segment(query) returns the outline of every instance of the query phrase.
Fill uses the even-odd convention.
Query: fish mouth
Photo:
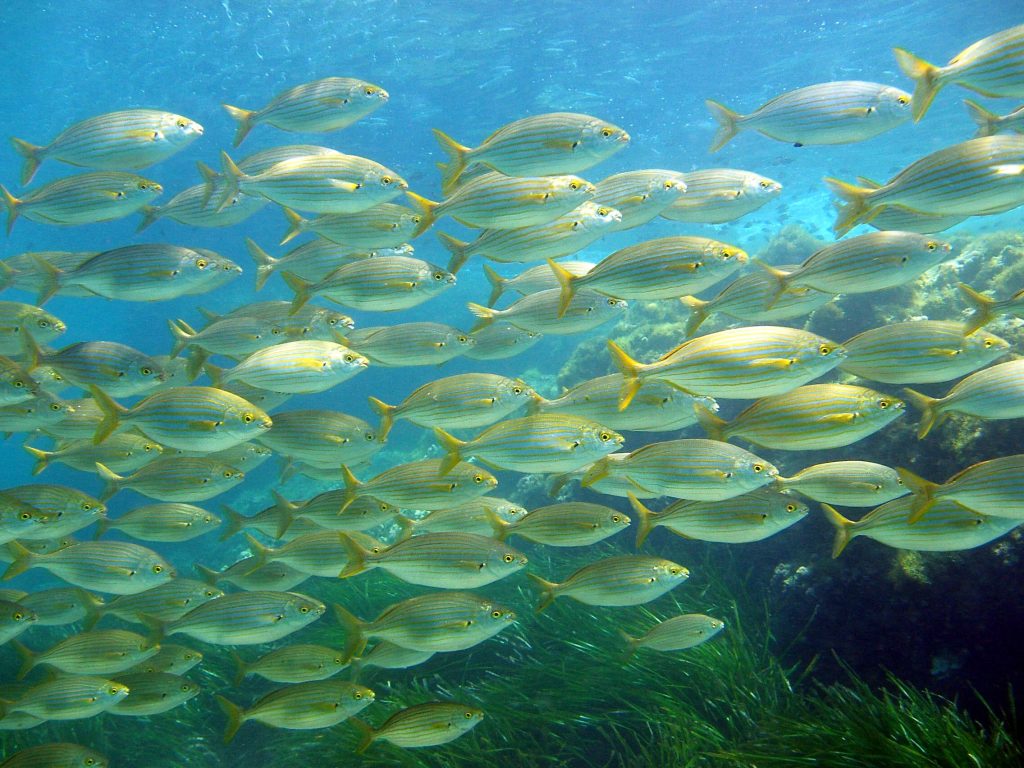
[[[377,94],[378,98],[383,101],[388,101],[389,97],[389,93],[384,89],[380,89]]]
[[[626,132],[624,130],[617,140],[620,142],[625,143],[629,143],[631,139],[630,135]]]

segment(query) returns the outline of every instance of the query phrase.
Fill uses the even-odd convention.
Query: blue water
[[[8,0],[0,6],[0,134],[44,144],[71,123],[98,113],[132,107],[162,108],[191,117],[205,126],[205,136],[171,160],[141,172],[164,185],[163,201],[196,182],[195,161],[219,166],[219,151],[230,147],[235,127],[219,104],[256,108],[290,85],[332,75],[359,77],[387,88],[391,98],[383,109],[339,133],[296,136],[258,125],[233,158],[283,143],[317,143],[374,159],[399,172],[420,195],[441,199],[435,163],[444,159],[429,130],[437,127],[472,147],[501,125],[525,115],[554,111],[590,112],[623,127],[633,136],[630,147],[583,176],[595,180],[626,169],[734,167],[760,172],[783,183],[784,195],[751,216],[720,228],[652,222],[641,235],[705,234],[757,253],[784,225],[799,224],[818,237],[828,238],[833,209],[822,176],[888,178],[912,160],[973,135],[974,127],[961,103],[967,92],[951,87],[941,92],[923,123],[905,125],[863,144],[795,148],[747,131],[713,157],[706,152],[716,128],[702,102],[710,97],[746,113],[782,91],[827,80],[862,79],[913,89],[896,65],[890,49],[898,45],[940,64],[973,41],[1021,22],[1022,5],[1011,0],[987,2],[983,13],[968,3],[878,0],[851,3],[796,0],[749,2],[469,2],[322,1],[134,3]],[[212,295],[148,304],[55,296],[46,306],[69,325],[61,344],[93,339],[118,340],[154,355],[169,351],[168,317],[200,324],[198,305],[220,311],[253,300],[252,265],[242,243],[249,236],[276,257],[288,250],[275,245],[286,230],[284,218],[272,204],[240,226],[222,230],[191,229],[165,219],[138,235],[136,219],[60,230],[20,219],[0,248],[0,258],[31,250],[101,250],[135,242],[169,242],[221,251],[246,268],[245,275]],[[481,369],[526,377],[552,390],[559,367],[583,337],[545,338],[525,356],[483,365],[458,359],[441,368],[372,369],[333,391],[292,401],[291,406],[333,408],[374,422],[366,395],[397,403],[416,386],[439,376]],[[474,321],[464,303],[484,299],[490,289],[476,264],[460,273],[457,288],[414,310],[386,315],[352,312],[358,326],[432,319],[469,329]],[[255,471],[243,486],[217,499],[250,513],[260,510],[277,479],[276,460]],[[224,567],[243,548],[240,538],[222,546],[209,538],[166,550],[182,567],[194,559]],[[423,431],[401,422],[374,467],[380,469],[426,451],[433,441]],[[0,446],[1,486],[30,482],[31,461],[16,435]],[[99,492],[98,479],[56,465],[40,478]],[[1020,211],[969,222],[960,228],[975,233],[1021,226]],[[594,260],[640,238],[636,230],[607,238],[578,256]],[[5,145],[0,148],[0,181],[15,191],[21,159]],[[444,265],[447,253],[430,233],[416,241],[416,256]],[[824,528],[779,545],[828,551],[828,531]],[[37,185],[68,174],[70,167],[48,160],[34,181]],[[257,299],[291,298],[280,277],[273,277]],[[113,517],[143,502],[128,491],[111,500]],[[472,234],[447,219],[440,228],[462,238]],[[1,738],[32,745],[32,731]],[[121,765],[144,766],[143,757],[123,755]],[[1003,99],[994,106],[1002,115],[1019,105]],[[32,301],[27,295],[4,294],[1,299]]]

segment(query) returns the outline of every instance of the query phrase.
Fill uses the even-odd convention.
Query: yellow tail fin
[[[916,83],[911,105],[914,122],[919,122],[931,104],[936,94],[943,84],[939,78],[941,69],[921,59],[902,48],[893,48],[899,68]]]
[[[372,743],[375,739],[375,731],[370,725],[356,717],[351,717],[346,721],[356,728],[360,736],[360,740],[355,750],[357,754],[362,754]]]
[[[897,467],[896,470],[902,482],[915,495],[908,518],[909,525],[915,523],[923,517],[926,513],[937,501],[934,494],[939,485],[933,482],[929,481],[902,467]]]
[[[240,193],[239,181],[246,176],[237,166],[226,152],[222,151],[221,156],[223,171],[223,188],[220,198],[217,202],[217,206],[216,210],[218,213],[224,210],[229,204],[232,199]],[[207,181],[207,186],[212,185],[212,182]]]
[[[24,444],[23,448],[37,460],[32,470],[32,475],[35,476],[39,474],[47,468],[55,452],[46,451]]]
[[[493,307],[504,292],[506,283],[509,281],[500,275],[492,268],[488,265],[484,263],[483,268],[484,273],[492,288],[491,293],[487,302],[487,307]],[[438,233],[439,237],[444,233]]]
[[[256,111],[243,109],[226,104],[221,104],[231,118],[238,122],[238,126],[233,141],[233,146],[236,147],[240,145],[254,126],[254,119],[257,113]]]
[[[964,103],[972,120],[978,127],[975,137],[984,137],[994,135],[997,131],[997,124],[999,116],[970,99],[965,99]]]
[[[289,311],[289,316],[295,315],[312,297],[312,292],[313,284],[302,279],[290,272],[283,272],[282,277],[290,288],[296,293]]]
[[[684,331],[686,338],[691,338],[710,315],[708,308],[711,302],[702,300],[693,296],[685,296],[680,298],[680,302],[689,309],[690,313]]]
[[[557,314],[557,318],[562,318],[565,314],[577,290],[574,284],[579,278],[574,275],[552,259],[548,258],[546,262],[558,281],[561,291],[559,298],[559,304]]]
[[[396,406],[390,405],[374,397],[370,396],[368,399],[371,407],[380,417],[381,421],[379,429],[379,437],[382,442],[389,434],[394,422],[394,414],[396,410]]]
[[[642,383],[639,377],[642,365],[634,360],[613,341],[609,339],[607,343],[613,362],[625,378],[620,392],[618,410],[622,411],[626,409],[640,388]]]
[[[93,437],[93,444],[100,444],[119,427],[122,418],[129,410],[117,403],[98,387],[91,385],[89,389],[96,404],[102,413],[103,417]]]
[[[20,213],[19,208],[23,201],[14,196],[0,183],[0,194],[7,211],[8,217],[6,229],[7,234],[10,235],[15,221],[18,217]]]
[[[461,451],[467,443],[456,438],[440,428],[435,428],[434,432],[437,439],[442,448],[446,451],[445,457],[441,460],[440,471],[441,476],[448,474],[462,459]]]
[[[829,523],[833,525],[835,529],[835,534],[832,552],[832,558],[834,559],[839,557],[854,536],[853,522],[845,518],[834,508],[826,503],[821,503],[821,507]]]
[[[715,153],[727,144],[738,132],[738,121],[742,116],[718,102],[710,99],[704,101],[719,126],[709,149],[709,153]]]
[[[118,475],[101,463],[96,462],[95,465],[100,478],[106,483],[99,497],[100,502],[105,502],[119,491],[124,484],[126,478]]]
[[[286,207],[281,207],[288,222],[289,228],[278,245],[284,245],[305,231],[309,222],[301,217],[298,213]]]
[[[367,625],[338,604],[334,604],[333,609],[335,616],[345,632],[345,643],[343,651],[344,662],[348,662],[362,654],[367,642],[365,632]]]
[[[923,439],[936,426],[942,423],[945,419],[945,415],[937,406],[941,403],[941,399],[929,397],[909,388],[904,388],[903,391],[907,399],[922,412],[921,421],[918,430],[918,439]]]
[[[433,133],[441,148],[448,157],[448,164],[438,164],[442,174],[442,193],[447,196],[455,186],[459,178],[467,166],[468,162],[468,153],[472,150],[460,144],[439,129],[433,129]]]
[[[469,243],[462,241],[443,232],[438,231],[436,234],[441,243],[450,253],[451,257],[447,266],[448,271],[456,275],[461,268],[465,264],[469,257],[467,250]],[[489,302],[490,306],[494,302]]]
[[[338,578],[348,578],[362,573],[372,566],[368,564],[368,560],[373,554],[365,549],[351,537],[340,531],[338,535],[341,545],[345,549],[347,556],[347,562],[345,566],[338,574]]]
[[[958,283],[958,287],[965,298],[975,311],[965,324],[964,335],[968,335],[991,322],[994,316],[995,301],[963,283]]]
[[[827,177],[823,179],[836,197],[844,203],[837,208],[837,217],[833,229],[836,236],[841,236],[858,224],[866,224],[880,212],[881,206],[872,206],[868,198],[876,190],[851,184],[832,177]]]
[[[631,492],[627,492],[627,497],[633,509],[638,514],[638,531],[636,539],[636,548],[639,550],[655,526],[654,520],[658,516],[648,508]]]
[[[528,576],[541,591],[540,598],[535,612],[539,613],[546,609],[555,599],[557,595],[558,584],[553,582],[548,581],[532,573],[527,573]]]
[[[14,137],[13,136],[10,140],[14,148],[25,160],[21,176],[21,184],[24,185],[30,183],[43,159],[41,152],[44,148]]]
[[[471,334],[483,329],[492,324],[501,310],[496,310],[490,307],[486,307],[472,302],[468,302],[467,306],[471,313],[481,319],[473,327],[470,332]]]
[[[279,260],[272,257],[265,251],[251,238],[246,238],[245,242],[248,252],[256,264],[255,290],[260,291],[275,270]],[[287,215],[291,212],[285,209]]]
[[[214,697],[228,718],[224,736],[224,743],[226,744],[231,742],[244,722],[244,711],[239,707],[221,695],[218,694]]]
[[[703,405],[695,402],[693,407],[697,420],[706,433],[708,439],[724,442],[728,440],[730,436],[727,432],[728,422]]]

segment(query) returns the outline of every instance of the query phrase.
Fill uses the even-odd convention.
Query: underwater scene
[[[1024,7],[1020,3],[830,2],[435,2],[290,0],[142,3],[9,0],[0,7],[2,243],[0,269],[0,768],[475,767],[997,768],[1024,765],[1020,639],[1024,628]]]

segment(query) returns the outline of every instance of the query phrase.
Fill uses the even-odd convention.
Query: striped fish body
[[[126,621],[140,623],[147,617],[163,622],[175,621],[193,609],[212,600],[222,597],[224,593],[216,587],[192,579],[176,578],[140,593],[118,597],[97,609],[100,615],[112,614]]]
[[[93,750],[76,744],[64,743],[48,744],[22,749],[5,761],[5,768],[80,768],[85,765],[94,768],[107,768],[109,762],[105,756]],[[37,719],[36,724],[43,721]]]
[[[247,442],[234,447],[204,455],[226,464],[246,471],[250,471],[261,465],[275,453],[269,448],[253,443]],[[194,452],[188,452],[189,456]]]
[[[182,150],[203,134],[203,126],[183,116],[162,111],[146,109],[133,109],[98,115],[75,124],[64,130],[48,146],[36,147],[18,139],[11,140],[18,152],[27,158],[22,177],[22,184],[30,182],[39,164],[49,157],[71,165],[109,171],[125,171],[141,169],[162,161]]]
[[[177,675],[162,673],[117,674],[118,682],[128,687],[131,692],[130,697],[122,700],[107,711],[113,715],[138,717],[159,714],[179,706],[198,695],[201,689],[198,684]]]
[[[845,506],[862,507],[874,507],[907,494],[910,490],[905,487],[896,470],[873,462],[857,461],[838,461],[813,465],[803,469],[790,478],[777,478],[777,486],[780,490],[793,491],[816,501]]]
[[[78,675],[64,675],[29,689],[18,701],[5,707],[8,712],[21,712],[46,720],[71,720],[91,717],[109,709],[129,694],[129,690],[126,686],[101,677]]]
[[[402,541],[379,553],[361,552],[358,559],[350,558],[349,567],[341,572],[342,577],[354,575],[367,569],[380,568],[408,583],[443,589],[474,588],[487,585],[509,576],[525,567],[527,559],[522,553],[490,537],[461,532],[441,532],[418,535]]]
[[[830,508],[825,507],[826,516],[836,529],[833,557],[837,557],[853,537],[866,536],[890,547],[916,551],[960,551],[984,545],[1006,534],[1022,523],[1020,519],[989,516],[973,511],[954,501],[944,499],[934,504],[920,520],[912,524],[907,521],[915,502],[913,497],[902,497],[879,506],[857,521],[847,520]]]
[[[0,644],[4,644],[20,635],[32,626],[37,620],[35,613],[20,603],[13,600],[0,599]]]
[[[558,399],[538,401],[534,409],[539,413],[559,413],[589,419],[615,430],[660,432],[680,430],[697,422],[694,406],[697,402],[713,412],[719,407],[711,398],[689,395],[657,379],[645,380],[627,409],[620,411],[618,407],[619,397],[624,381],[622,374],[612,374],[585,381],[566,391]]]
[[[69,176],[25,192],[23,198],[16,198],[0,186],[8,215],[8,233],[19,216],[41,223],[62,226],[69,226],[110,221],[126,217],[134,213],[162,193],[161,184],[130,173],[97,171]]]
[[[869,380],[891,383],[931,383],[951,380],[971,373],[990,364],[1010,351],[1009,343],[998,336],[979,330],[965,336],[963,323],[936,321],[912,321],[892,324],[863,332],[843,343],[848,355],[839,368],[844,371]]]
[[[309,293],[320,295],[344,306],[367,311],[393,311],[411,308],[431,299],[456,283],[455,275],[441,268],[419,259],[400,256],[394,256],[362,260],[340,267],[321,281],[310,286]]]
[[[279,548],[265,548],[259,551],[270,561],[283,563],[305,574],[326,577],[336,577],[350,562],[349,551],[346,547],[339,532],[335,531],[321,531],[299,535]]]
[[[274,392],[293,394],[311,394],[325,391],[345,381],[365,369],[369,361],[345,346],[333,342],[319,341],[294,341],[267,347],[251,354],[236,366],[223,374],[222,380],[225,384],[237,381]]]
[[[769,178],[747,171],[733,169],[715,168],[680,174],[686,186],[686,193],[662,211],[661,216],[666,219],[693,223],[718,224],[736,220],[760,208],[777,197],[782,191],[782,185]]]
[[[487,360],[506,359],[520,354],[528,350],[541,339],[541,334],[519,328],[511,323],[499,321],[473,331],[470,335],[474,342],[464,356],[470,359],[479,360]]]
[[[3,489],[3,495],[30,506],[39,514],[44,526],[21,531],[20,538],[28,540],[53,539],[69,535],[103,518],[107,508],[97,499],[77,489],[61,485],[35,483]]]
[[[826,292],[847,294],[871,292],[905,284],[953,255],[951,244],[918,233],[878,231],[833,243],[812,254],[799,268],[780,278],[785,287],[807,287]]]
[[[1024,358],[991,366],[968,376],[953,386],[945,397],[936,399],[928,398],[908,389],[904,391],[912,402],[924,411],[919,434],[923,438],[934,424],[940,423],[949,413],[960,413],[988,420],[1016,419],[1024,416]]]
[[[320,618],[326,609],[322,602],[300,594],[288,592],[251,591],[229,594],[199,606],[177,620],[165,625],[166,636],[180,633],[214,645],[244,645],[271,642],[286,637]]]
[[[592,420],[558,414],[537,414],[529,416],[501,421],[465,443],[442,438],[451,455],[459,457],[474,457],[488,465],[519,472],[558,473],[569,472],[617,450],[623,445],[624,437]]]
[[[427,516],[410,521],[415,534],[426,533],[458,532],[475,534],[481,536],[496,536],[495,519],[509,523],[515,522],[527,514],[527,509],[508,500],[486,496],[452,508],[431,512]]]
[[[429,428],[480,428],[494,424],[532,401],[535,391],[521,380],[493,374],[469,373],[438,379],[419,387],[396,406],[389,406],[373,398],[370,405],[382,416],[382,432],[388,432],[392,421],[405,418],[418,426]]]
[[[29,568],[40,567],[74,586],[114,594],[135,594],[159,585],[174,577],[174,570],[161,556],[148,548],[125,542],[104,541],[100,542],[81,542],[48,554],[35,554],[23,551],[3,576],[6,580]]]
[[[980,462],[964,469],[939,486],[928,490],[927,498],[943,501],[954,501],[978,513],[1021,521],[1024,519],[1024,455],[1017,454]],[[932,514],[930,509],[925,516]]]
[[[397,247],[416,236],[423,222],[422,215],[407,207],[391,203],[382,203],[356,213],[323,215],[310,220],[305,220],[298,217],[289,217],[292,228],[285,236],[286,241],[299,234],[311,232],[328,241],[344,246],[350,250],[368,250]]]
[[[65,626],[85,619],[95,612],[103,608],[103,601],[98,597],[78,587],[59,587],[34,592],[19,599],[19,603],[26,609],[35,614],[35,626]]]
[[[659,513],[654,513],[647,509],[634,497],[631,501],[640,518],[640,528],[637,541],[639,547],[655,527],[662,526],[675,533],[686,538],[719,543],[739,544],[764,540],[801,521],[809,511],[807,505],[790,495],[765,488],[761,488],[736,497],[713,501],[680,501],[672,504]]]
[[[374,621],[364,626],[365,637],[376,637],[414,651],[447,652],[468,649],[486,640],[512,625],[516,618],[513,612],[481,596],[466,592],[444,591],[407,599],[388,608]]]
[[[604,606],[623,606],[640,605],[651,601],[680,585],[689,577],[688,569],[671,561],[660,558],[640,555],[622,555],[603,559],[580,568],[559,584],[540,581],[546,591],[541,603],[542,608],[559,596],[567,596],[587,605]]]
[[[737,131],[753,130],[771,138],[797,145],[831,145],[857,142],[872,138],[911,119],[911,95],[895,87],[864,81],[835,81],[812,85],[786,92],[765,103],[754,112],[747,115],[733,113],[715,102],[706,102],[721,126],[711,150],[715,151],[728,142]]]
[[[209,204],[210,199],[218,200],[223,192],[223,183],[217,182],[210,184],[206,182],[185,189],[160,206],[143,206],[139,211],[143,217],[138,228],[140,232],[159,220],[170,219],[186,226],[205,228],[219,228],[233,226],[246,220],[269,204],[269,200],[262,197],[239,194],[232,196],[223,210],[217,210],[217,206]]]
[[[232,317],[216,320],[196,333],[182,321],[169,324],[177,342],[172,352],[176,354],[188,347],[197,347],[206,353],[224,355],[235,358],[243,358],[267,347],[289,340],[297,340],[303,337],[301,330],[292,326],[274,324],[262,319],[251,317]],[[206,360],[204,355],[200,360]]]
[[[692,296],[682,297],[681,301],[691,312],[686,328],[687,337],[692,336],[708,317],[718,313],[747,322],[775,322],[804,316],[833,300],[834,294],[809,288],[793,289],[778,293],[778,278],[764,271],[757,270],[740,277],[730,283],[711,299],[702,300]],[[798,269],[800,265],[783,265],[775,268],[780,272],[790,273]]]
[[[238,192],[252,196],[260,196],[292,210],[320,214],[357,213],[389,201],[408,188],[407,183],[393,171],[374,161],[362,157],[338,153],[332,154],[302,156],[282,161],[257,174],[246,173],[238,168],[226,154],[222,154],[225,183],[217,207],[226,207],[226,203]]]
[[[123,675],[136,674],[160,674],[183,675],[203,661],[202,653],[181,645],[162,643],[157,654],[141,664],[127,670]]]
[[[573,210],[594,196],[596,190],[593,184],[574,176],[516,177],[493,172],[482,174],[460,186],[441,203],[433,204],[413,196],[414,201],[423,208],[426,224],[446,214],[465,226],[491,230],[515,229],[548,223]]]
[[[165,379],[164,371],[155,359],[129,346],[109,341],[92,341],[73,344],[55,352],[44,352],[38,355],[38,362],[54,369],[71,384],[86,389],[91,386],[98,386],[111,395],[120,397],[140,394],[156,387]]]
[[[483,256],[493,261],[507,263],[519,262],[524,263],[555,259],[574,254],[611,232],[621,220],[622,214],[618,210],[588,202],[548,223],[529,227],[501,230],[497,229],[487,230],[470,243],[464,242],[443,233],[438,233],[439,239],[452,255],[449,267],[455,270],[473,256]]]
[[[548,113],[519,119],[498,129],[476,148],[463,147],[435,129],[435,135],[452,161],[442,170],[445,189],[452,187],[465,169],[476,164],[482,164],[510,176],[550,175],[580,172],[596,164],[627,146],[630,139],[626,132],[614,125],[589,115],[574,113]]]
[[[0,357],[0,406],[15,404],[32,399],[40,394],[40,385],[22,365],[4,357]]]
[[[97,431],[96,442],[101,442],[106,435],[117,429],[135,428],[165,447],[187,450],[212,452],[232,447],[263,435],[271,428],[272,422],[267,414],[244,399],[232,393],[213,387],[188,386],[161,390],[127,409],[99,400],[106,413],[105,423]]]
[[[889,205],[878,209],[878,214],[873,216],[868,224],[878,230],[884,230],[914,232],[925,234],[938,233],[946,230],[964,221],[967,217],[963,215],[955,214],[942,215],[918,212],[901,205]]]
[[[488,306],[494,306],[500,296],[507,291],[513,291],[523,296],[559,287],[559,281],[549,264],[545,263],[530,268],[511,278],[504,278],[486,264],[482,265],[484,272],[492,286],[492,292],[488,302]],[[594,263],[579,261],[566,261],[558,263],[560,267],[570,274],[576,276],[583,276],[594,267]]]
[[[46,664],[69,674],[94,675],[105,675],[123,671],[154,655],[160,647],[146,643],[146,638],[129,631],[116,629],[86,631],[63,640],[45,651],[34,654],[25,653],[22,672],[26,674],[38,665]]]
[[[341,464],[356,465],[368,461],[383,447],[384,441],[365,421],[340,412],[321,410],[296,410],[276,413],[273,427],[260,438],[261,443],[292,460],[296,460],[316,466],[333,467]]]
[[[620,211],[623,219],[613,225],[612,231],[622,231],[635,228],[651,221],[672,205],[682,199],[687,189],[683,174],[674,171],[658,170],[639,170],[614,174],[597,183],[594,201],[597,205],[613,208]]]
[[[211,572],[207,575],[212,579],[225,582],[248,592],[268,591],[287,591],[306,581],[310,576],[283,563],[275,562],[259,565],[254,557],[249,557],[231,566],[223,572]]]
[[[345,489],[333,489],[322,493],[302,502],[289,502],[291,512],[298,521],[304,520],[321,528],[333,531],[364,531],[392,521],[399,512],[399,508],[368,496],[364,496],[356,499],[343,509],[346,498]]]
[[[484,712],[473,707],[450,702],[428,702],[403,709],[389,717],[379,728],[366,730],[363,736],[363,741],[356,751],[361,751],[374,741],[384,740],[402,748],[416,748],[441,745],[453,741],[479,724],[484,716]]]
[[[93,398],[89,397],[64,401],[60,401],[64,406],[63,411],[56,412],[56,417],[40,427],[43,433],[58,440],[65,440],[88,439],[90,442],[103,418],[103,413]],[[49,406],[52,412],[52,402]]]
[[[21,432],[31,432],[60,422],[74,413],[74,406],[42,390],[39,395],[29,400],[0,407],[0,432],[12,433]]]
[[[201,508],[193,505],[180,503],[165,503],[148,505],[134,509],[113,520],[106,520],[102,531],[117,530],[134,538],[147,541],[176,542],[188,541],[211,532],[218,528],[222,522],[220,518]]]
[[[630,525],[631,519],[621,512],[603,505],[579,502],[567,502],[534,509],[522,518],[503,524],[502,531],[503,536],[518,535],[535,543],[559,547],[589,546],[625,530]]]
[[[562,291],[558,288],[522,297],[507,308],[499,310],[469,303],[469,309],[476,315],[486,321],[503,320],[524,330],[542,334],[557,335],[569,335],[591,330],[611,320],[620,318],[628,305],[626,301],[589,291],[577,291],[561,313]]]
[[[629,380],[659,379],[686,391],[713,397],[750,399],[784,393],[817,378],[840,364],[845,357],[845,351],[840,345],[803,330],[777,326],[749,326],[721,331],[694,338],[685,342],[651,364],[624,364],[620,356],[616,356],[616,362]]]
[[[292,303],[288,301],[267,301],[243,305],[223,315],[215,315],[209,312],[210,323],[219,320],[241,317],[255,318],[286,329],[285,333],[290,334],[298,330],[302,330],[306,338],[319,338],[323,340],[334,340],[333,332],[353,328],[354,324],[351,318],[338,312],[317,306],[307,305],[292,313]],[[326,333],[327,337],[320,337],[319,333]]]
[[[629,638],[631,648],[645,648],[665,652],[688,649],[708,641],[726,627],[723,621],[701,614],[686,614],[661,621],[641,636],[636,638]]]
[[[473,338],[467,333],[448,325],[431,322],[415,322],[362,328],[351,331],[345,337],[351,348],[366,356],[375,365],[402,367],[417,365],[438,365],[467,353],[476,345]]]
[[[374,702],[374,691],[347,681],[324,680],[290,685],[267,694],[251,706],[235,715],[231,714],[227,739],[231,738],[240,724],[252,720],[277,728],[297,730],[307,730],[327,728],[335,725],[356,714]],[[223,697],[217,697],[222,707],[228,710],[228,705]]]
[[[332,148],[316,145],[284,145],[267,148],[254,153],[238,161],[237,165],[244,173],[255,176],[263,173],[278,163],[297,158],[312,156],[337,155],[341,153]]]
[[[441,477],[442,459],[429,459],[397,465],[388,469],[366,482],[349,488],[350,498],[360,496],[370,496],[403,509],[418,509],[430,511],[449,508],[470,501],[491,491],[497,484],[497,479],[485,469],[467,462],[461,462]]]
[[[289,272],[308,282],[319,282],[341,266],[373,256],[411,256],[415,249],[410,245],[405,245],[371,251],[355,251],[351,246],[335,243],[320,236],[313,240],[298,246],[283,256],[275,259],[265,252],[251,239],[246,240],[248,249],[257,264],[257,291],[261,288],[274,272]]]
[[[156,301],[209,292],[241,274],[241,268],[229,259],[213,252],[163,244],[144,244],[120,247],[97,255],[72,272],[56,274],[54,279],[59,293],[68,286],[84,288],[99,296],[126,301]]]
[[[393,643],[385,641],[376,644],[370,651],[354,661],[353,665],[358,664],[360,669],[374,666],[386,669],[406,669],[423,663],[434,655],[434,651],[421,651],[404,648]]]
[[[0,543],[4,543],[14,540],[22,540],[28,537],[37,537],[33,540],[49,540],[49,526],[55,522],[56,518],[54,514],[45,512],[5,491],[0,491]],[[8,555],[4,560],[11,561],[10,553],[4,553]]]
[[[225,504],[223,508],[228,518],[228,524],[225,531],[221,536],[221,540],[226,540],[237,532],[245,530],[252,531],[257,531],[270,538],[276,538],[282,524],[282,510],[278,505],[274,504],[253,515],[247,516],[241,515]]]
[[[127,476],[119,476],[101,471],[101,477],[108,483],[102,495],[107,498],[123,488],[128,488],[147,497],[166,502],[197,502],[212,498],[236,486],[244,480],[244,473],[221,462],[203,457],[163,456]]]
[[[62,272],[72,272],[99,252],[95,251],[80,251],[76,252],[58,251],[44,251],[42,252],[24,252],[3,260],[2,265],[12,270],[0,276],[5,287],[23,290],[30,293],[38,294],[43,290],[48,278],[48,271],[42,267],[40,263],[45,263]],[[68,296],[93,296],[92,292],[82,288],[68,287],[61,294]],[[40,328],[32,336],[41,346],[44,342],[41,337],[45,329]]]
[[[710,414],[703,421],[711,438],[726,440],[738,437],[759,446],[783,450],[815,450],[841,447],[858,441],[882,429],[904,413],[905,404],[897,398],[863,387],[840,384],[819,384],[801,386],[787,393],[761,398],[727,423]]]
[[[323,680],[335,675],[348,666],[340,652],[328,647],[309,644],[287,645],[265,654],[255,661],[246,663],[236,657],[239,667],[238,680],[250,675],[257,675],[272,682],[289,683],[299,683]]]
[[[342,129],[368,115],[386,103],[389,94],[380,87],[359,79],[343,77],[328,77],[295,86],[280,93],[260,110],[246,110],[224,105],[230,116],[240,122],[233,145],[238,146],[254,125],[267,124],[284,131],[321,133]]]
[[[565,279],[568,286],[626,299],[649,300],[668,299],[702,291],[735,272],[747,261],[747,254],[739,248],[710,239],[698,237],[667,237],[642,242],[619,250],[606,257],[584,276]]]
[[[36,343],[41,345],[51,343],[66,331],[65,323],[50,313],[38,307],[18,302],[5,302],[0,302],[0,354],[11,356],[21,355],[25,348],[24,336],[29,333]]]
[[[582,477],[582,485],[590,487],[605,476],[614,474],[626,480],[636,488],[652,494],[699,501],[720,501],[744,494],[773,482],[779,472],[773,465],[749,452],[730,444],[712,440],[682,439],[648,444],[632,452],[622,459],[602,465],[598,464]]]

